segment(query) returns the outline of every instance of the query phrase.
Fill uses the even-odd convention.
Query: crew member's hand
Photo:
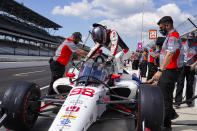
[[[160,55],[160,53],[156,53],[155,56],[155,57],[159,57]]]
[[[94,59],[97,57],[95,56],[90,57],[93,59]]]
[[[191,71],[195,69],[195,64],[192,64],[190,68]]]
[[[195,66],[197,65],[197,61],[191,65],[190,68],[191,72],[193,70],[195,70]]]
[[[153,77],[154,80],[159,80],[160,76],[161,78],[162,72],[158,71],[157,71]]]

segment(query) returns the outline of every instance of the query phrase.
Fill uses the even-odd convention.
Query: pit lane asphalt
[[[109,120],[101,121],[97,122],[90,127],[87,131],[135,131],[134,124],[134,120],[126,120],[120,119],[122,120]],[[40,117],[39,118],[36,123],[34,127],[33,127],[31,131],[48,131],[48,130],[50,126],[53,121],[53,119],[46,118]],[[108,117],[112,116],[117,115],[117,112],[109,110],[109,111],[106,112],[104,116]]]
[[[34,67],[26,67],[20,68],[2,69],[0,71],[0,100],[2,99],[2,95],[3,95],[6,89],[7,88],[13,83],[17,81],[26,81],[33,82],[37,83],[40,87],[43,87],[49,85],[50,81],[50,71],[49,66],[38,66]]]
[[[13,68],[9,69],[9,68],[0,69],[0,100],[1,100],[4,93],[7,88],[13,83],[17,81],[25,81],[34,82],[38,84],[41,88],[46,87],[48,84],[49,86],[50,78],[50,70],[48,65],[44,66],[27,67],[17,68]],[[88,131],[107,131],[111,130],[116,131],[134,131],[134,120],[104,120],[106,121],[98,122],[88,129]],[[39,117],[35,125],[32,129],[31,131],[48,131],[48,130],[50,126],[53,121],[51,118]],[[113,116],[118,113],[111,111],[109,111],[105,113],[108,116]],[[7,131],[4,127],[0,128],[0,131]],[[45,94],[46,93],[46,89],[44,89],[43,91],[42,89],[42,94]],[[48,114],[53,115],[55,115],[56,114],[50,113]]]

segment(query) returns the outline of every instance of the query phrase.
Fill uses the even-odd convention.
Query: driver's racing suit
[[[124,64],[124,60],[126,60],[130,58],[131,54],[128,47],[123,41],[115,30],[107,30],[107,42],[103,45],[101,44],[96,42],[96,44],[90,51],[87,56],[89,58],[90,58],[95,54],[97,50],[101,48],[103,46],[109,50],[110,50],[110,53],[107,61],[111,61],[113,58],[114,56],[115,58],[115,73],[123,73]]]

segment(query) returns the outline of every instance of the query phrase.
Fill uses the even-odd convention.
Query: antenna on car
[[[88,38],[89,39],[91,32],[89,31],[88,35],[85,40],[82,46],[82,48],[84,48],[86,43],[87,43]]]

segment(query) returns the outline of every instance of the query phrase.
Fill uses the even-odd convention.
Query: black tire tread
[[[30,129],[34,124],[34,122],[33,123],[26,120],[25,123],[23,118],[24,108],[24,103],[25,105],[28,100],[27,97],[28,93],[30,96],[32,92],[35,96],[39,98],[41,96],[40,89],[35,83],[26,82],[22,81],[20,81],[11,85],[6,91],[3,97],[2,101],[3,111],[7,113],[8,115],[3,125],[7,128],[10,129],[18,131],[26,131]],[[35,116],[35,117],[33,121],[36,121],[37,120],[37,116]]]

